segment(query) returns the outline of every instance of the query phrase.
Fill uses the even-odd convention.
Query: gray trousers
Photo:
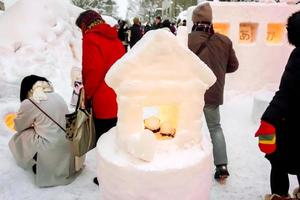
[[[222,128],[221,129],[219,106],[217,105],[205,105],[204,108],[204,113],[207,124],[210,134],[213,146],[214,165],[219,165],[226,164],[228,163],[226,149],[226,144]]]

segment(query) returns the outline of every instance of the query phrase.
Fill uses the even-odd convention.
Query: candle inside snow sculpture
[[[151,115],[150,117],[145,117],[144,122],[144,127],[149,130],[155,135],[158,140],[165,140],[174,138],[176,133],[177,122],[178,114],[178,110],[176,106],[169,106],[163,105],[165,106],[157,106],[147,107],[143,109],[144,113],[144,116]]]
[[[163,200],[167,199],[178,200],[190,200],[209,199],[209,193],[212,181],[212,147],[209,139],[202,137],[201,130],[205,91],[215,82],[216,78],[210,69],[172,34],[164,30],[149,31],[128,53],[113,65],[105,79],[107,84],[114,89],[117,95],[118,107],[118,121],[117,126],[106,133],[100,138],[97,145],[98,167],[98,179],[102,181],[100,189],[104,200],[113,200],[117,199],[128,200]]]
[[[4,120],[4,122],[7,128],[14,133],[16,132],[14,125],[15,126],[14,120],[16,117],[16,113],[7,113],[9,114],[5,115]]]

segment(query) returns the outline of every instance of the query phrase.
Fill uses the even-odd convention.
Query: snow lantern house
[[[106,83],[115,90],[117,94],[118,110],[118,120],[116,132],[119,145],[134,154],[135,156],[145,160],[152,160],[156,150],[157,144],[161,143],[168,142],[181,146],[187,143],[201,140],[202,117],[204,102],[204,93],[216,80],[215,76],[208,67],[173,35],[167,31],[163,30],[158,30],[147,33],[125,56],[115,63],[108,73],[105,79]],[[152,135],[156,140],[149,143],[149,139],[145,139],[148,143],[149,148],[144,148],[146,143],[141,148],[135,149],[134,145],[130,142],[132,137],[137,138],[137,135]],[[143,152],[147,149],[148,153]]]
[[[102,180],[100,190],[104,200],[113,200],[117,199],[128,200],[164,200],[168,199],[177,200],[208,200],[212,183],[212,170],[213,166],[212,147],[210,140],[206,137],[201,137],[202,116],[204,103],[204,93],[216,80],[212,71],[171,33],[165,30],[155,30],[147,33],[130,51],[114,64],[107,74],[105,79],[106,83],[116,91],[118,104],[118,124],[99,138],[97,146],[97,178]]]

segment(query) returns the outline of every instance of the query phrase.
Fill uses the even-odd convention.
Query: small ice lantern
[[[14,119],[16,118],[16,113],[9,113],[5,115],[3,120],[7,128],[14,133],[16,132],[15,127]]]

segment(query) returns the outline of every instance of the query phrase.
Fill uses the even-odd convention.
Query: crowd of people
[[[9,143],[11,151],[19,166],[26,169],[30,169],[35,175],[36,184],[42,187],[59,185],[71,183],[80,172],[74,169],[74,157],[71,146],[58,124],[64,128],[65,122],[64,116],[68,113],[67,106],[63,99],[55,92],[50,82],[46,78],[32,75],[24,78],[21,84],[21,91],[20,96],[21,106],[15,121],[17,133],[12,138]],[[295,189],[293,198],[288,195],[289,185],[288,174],[296,174],[300,185],[300,167],[297,157],[299,150],[298,144],[300,139],[297,123],[299,118],[300,108],[300,70],[299,66],[300,58],[300,11],[290,16],[287,23],[288,41],[296,47],[292,52],[282,77],[279,89],[262,117],[261,125],[255,135],[259,138],[259,147],[266,155],[271,164],[271,173],[270,177],[271,189],[271,194],[265,196],[265,200],[285,200],[300,199],[300,188]],[[132,48],[143,36],[147,31],[161,28],[176,34],[176,27],[167,19],[163,20],[158,16],[152,25],[142,26],[138,18],[133,18],[133,25],[129,28],[126,22],[120,20],[118,30],[108,25],[97,12],[89,10],[80,14],[76,22],[82,33],[83,39],[82,54],[82,76],[86,102],[90,102],[93,110],[94,119],[97,136],[96,140],[117,123],[117,107],[116,95],[112,88],[108,87],[104,80],[106,74],[113,64],[125,54],[128,45]],[[221,127],[219,107],[223,104],[223,96],[226,73],[231,73],[237,70],[239,65],[231,40],[226,36],[214,32],[212,17],[212,10],[209,3],[204,3],[196,7],[192,16],[193,26],[191,32],[188,36],[188,48],[198,56],[214,73],[218,80],[205,94],[205,100],[204,113],[212,141],[214,162],[216,168],[214,176],[216,180],[224,179],[229,176],[228,163],[224,134]],[[48,113],[52,119],[44,115],[42,111]],[[95,177],[94,182],[99,184]]]
[[[118,24],[117,28],[118,34],[119,39],[121,40],[127,53],[128,47],[132,48],[143,36],[145,34],[149,31],[152,30],[161,29],[161,28],[169,31],[176,35],[177,30],[178,26],[186,26],[186,20],[178,21],[176,26],[176,22],[172,22],[168,19],[162,20],[161,16],[156,16],[153,23],[151,25],[148,21],[145,25],[143,25],[138,17],[134,17],[132,26],[130,26],[128,22],[124,20],[118,20]]]

